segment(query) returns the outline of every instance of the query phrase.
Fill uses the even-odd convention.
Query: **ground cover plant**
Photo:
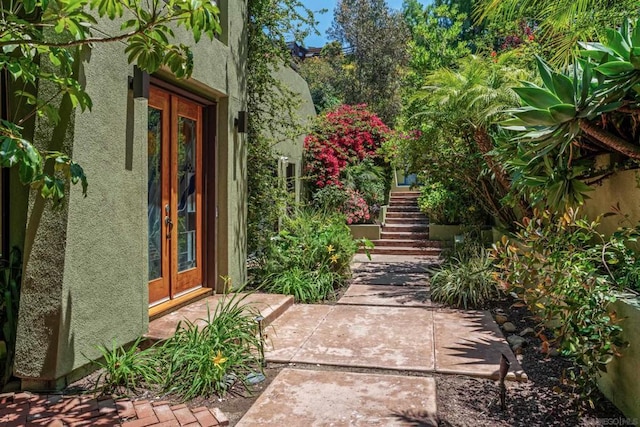
[[[350,262],[357,249],[358,244],[353,239],[348,228],[345,224],[345,216],[340,214],[316,211],[309,209],[300,209],[284,218],[280,232],[271,240],[261,269],[257,276],[257,282],[261,284],[261,289],[271,292],[293,295],[300,302],[314,302],[329,298],[337,288],[345,284],[350,272]]]
[[[231,295],[225,295],[213,311],[207,313],[207,318],[196,322],[185,321],[179,324],[174,335],[163,343],[158,349],[159,359],[163,365],[163,386],[165,391],[178,394],[182,399],[187,400],[200,396],[224,395],[237,383],[247,386],[246,377],[251,373],[262,369],[263,346],[262,337],[259,333],[257,319],[260,313],[245,302],[247,294],[235,293]]]
[[[114,339],[111,347],[103,346],[98,347],[102,357],[93,363],[102,371],[96,379],[96,389],[99,385],[104,393],[126,394],[128,390],[135,391],[145,385],[161,383],[162,378],[157,361],[153,356],[156,349],[141,351],[139,348],[143,338],[139,338],[127,348],[118,346]]]

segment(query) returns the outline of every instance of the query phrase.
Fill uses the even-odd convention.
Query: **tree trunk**
[[[600,142],[608,148],[614,151],[633,159],[640,159],[640,146],[629,142],[603,129],[584,119],[580,121],[580,128],[584,133]]]
[[[480,126],[475,129],[474,134],[474,139],[476,144],[487,164],[493,173],[497,181],[504,191],[504,194],[508,193],[511,187],[511,183],[509,178],[501,165],[497,164],[488,154],[494,147],[490,137],[487,131],[484,127]]]

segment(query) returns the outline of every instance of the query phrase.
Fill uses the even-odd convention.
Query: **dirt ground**
[[[563,372],[572,366],[572,362],[560,356],[551,357],[539,351],[541,340],[534,336],[528,336],[526,345],[517,357],[528,377],[528,382],[507,382],[506,410],[502,411],[500,407],[499,388],[497,381],[453,376],[438,376],[437,381],[437,393],[438,411],[441,426],[479,426],[571,426],[618,425],[626,418],[600,394],[596,408],[591,408],[580,401],[568,386],[562,384]],[[528,327],[535,329],[537,325],[526,308],[513,306],[513,300],[509,296],[484,308],[494,313],[499,309],[521,330]]]

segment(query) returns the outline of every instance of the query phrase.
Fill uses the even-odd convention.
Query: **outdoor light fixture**
[[[149,93],[150,77],[148,73],[142,70],[138,67],[134,65],[134,70],[133,77],[129,77],[129,87],[133,92],[133,98],[149,98]]]
[[[247,133],[248,129],[248,115],[247,111],[238,111],[238,115],[236,119],[235,120],[235,126],[239,134],[240,133]]]

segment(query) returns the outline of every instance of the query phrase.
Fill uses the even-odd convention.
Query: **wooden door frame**
[[[202,226],[201,279],[203,288],[216,288],[218,263],[216,257],[216,252],[218,229],[217,216],[217,176],[218,140],[217,136],[218,124],[218,104],[215,99],[201,96],[172,84],[155,76],[150,76],[150,86],[157,88],[172,95],[180,97],[197,104],[202,107],[201,122],[202,140],[201,147],[202,163],[201,161],[202,172],[201,181],[202,213],[201,228]]]

